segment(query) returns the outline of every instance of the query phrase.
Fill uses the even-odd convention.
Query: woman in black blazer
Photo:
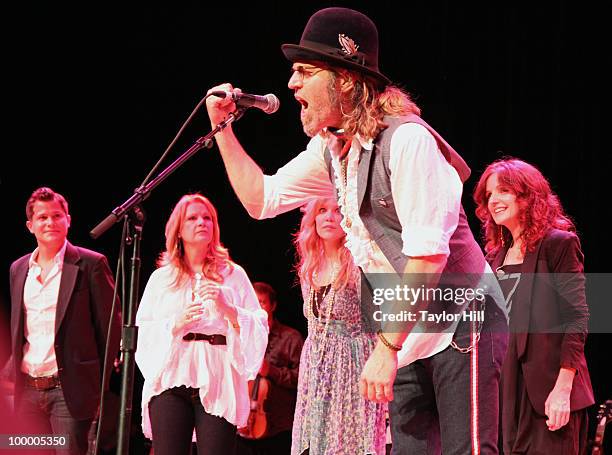
[[[488,261],[496,272],[509,309],[511,334],[507,353],[502,372],[502,428],[504,453],[546,453],[575,454],[585,451],[588,424],[586,408],[594,403],[592,388],[584,354],[589,314],[585,296],[583,268],[583,256],[573,223],[564,213],[558,198],[552,191],[548,182],[537,168],[518,159],[503,159],[490,164],[481,176],[474,193],[477,215],[483,224]]]

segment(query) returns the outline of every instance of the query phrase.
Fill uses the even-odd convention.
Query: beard
[[[317,135],[326,127],[340,127],[337,120],[333,122],[329,119],[338,116],[333,113],[342,112],[341,104],[340,100],[339,93],[336,87],[336,80],[335,73],[331,75],[326,91],[327,99],[320,99],[312,103],[313,107],[311,111],[307,110],[306,114],[301,119],[304,133],[311,138]],[[342,115],[339,120],[341,123]]]
[[[308,114],[303,118],[301,119],[304,133],[310,138],[311,138],[317,135],[322,129],[315,125],[312,118],[309,121]]]

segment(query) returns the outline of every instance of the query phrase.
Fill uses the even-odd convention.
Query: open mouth
[[[308,107],[308,102],[300,97],[296,96],[296,100],[299,102],[303,109],[307,109]]]

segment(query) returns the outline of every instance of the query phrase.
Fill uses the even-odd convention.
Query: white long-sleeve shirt
[[[184,308],[192,302],[192,283],[188,282],[176,290],[173,286],[175,275],[172,266],[164,266],[154,271],[148,281],[136,317],[139,334],[135,359],[145,379],[142,396],[142,420],[143,432],[146,437],[152,438],[148,404],[152,398],[171,388],[181,386],[197,388],[203,407],[207,413],[218,416],[239,427],[246,424],[250,408],[247,381],[254,378],[259,370],[265,353],[268,339],[267,313],[261,308],[247,274],[239,265],[234,264],[233,271],[224,270],[223,274],[224,280],[220,287],[227,302],[236,307],[239,330],[213,310],[210,317],[186,326],[181,333],[171,334],[177,319],[181,317]],[[182,336],[189,332],[226,335],[227,345],[212,345],[206,341],[183,341]]]
[[[397,128],[391,139],[389,164],[392,193],[399,221],[402,227],[402,253],[410,257],[450,254],[449,241],[458,224],[461,203],[462,183],[456,171],[446,160],[440,151],[434,138],[425,127],[416,123],[406,123]],[[356,263],[365,273],[396,273],[376,243],[371,238],[359,216],[357,178],[360,148],[373,149],[373,143],[354,138],[349,151],[347,169],[347,189],[340,180],[340,164],[337,152],[330,146],[333,167],[337,178],[334,183],[330,182],[328,169],[323,155],[328,142],[321,135],[312,137],[305,150],[271,176],[264,176],[264,205],[260,218],[269,218],[298,207],[314,197],[336,197],[334,184],[340,193],[339,203],[343,218],[341,224],[347,235],[346,244]],[[407,365],[415,360],[428,357],[445,349],[452,339],[453,333],[429,333],[411,332],[398,355],[399,367]],[[346,221],[347,217],[351,220],[350,226]],[[346,190],[346,200],[342,195]]]
[[[28,274],[25,281],[23,298],[24,306],[24,333],[25,341],[23,347],[23,357],[21,370],[31,376],[37,377],[54,375],[58,372],[58,368],[54,344],[55,340],[55,326],[58,298],[63,268],[63,263],[67,244],[67,240],[54,258],[54,264],[44,281],[40,280],[42,269],[38,262],[38,248],[30,255]]]

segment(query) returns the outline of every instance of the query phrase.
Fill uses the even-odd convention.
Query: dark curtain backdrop
[[[421,2],[256,2],[238,7],[226,2],[164,2],[164,7],[110,2],[68,6],[56,2],[40,5],[27,4],[5,12],[4,68],[5,126],[0,176],[5,240],[0,256],[5,276],[1,283],[4,316],[8,314],[8,271],[11,261],[35,248],[33,238],[25,228],[24,204],[33,189],[44,184],[67,196],[72,217],[71,242],[104,252],[115,265],[120,233],[119,224],[95,242],[87,233],[130,195],[156,161],[188,114],[210,87],[226,80],[252,94],[276,93],[281,100],[281,110],[270,116],[253,109],[234,126],[240,140],[265,171],[273,172],[307,144],[299,122],[299,107],[286,87],[290,65],[280,52],[280,43],[296,43],[309,16],[323,6],[346,6],[361,10],[378,22],[382,71],[413,94],[428,121],[462,154],[474,172],[465,186],[464,203],[474,232],[479,230],[470,195],[485,165],[504,155],[512,155],[536,164],[551,181],[581,235],[588,272],[611,272],[608,243],[603,220],[609,203],[603,98],[609,78],[604,67],[610,58],[607,16],[593,4],[570,2],[513,2],[509,4],[443,1]],[[295,286],[293,236],[300,220],[298,211],[260,222],[250,219],[231,190],[217,148],[199,153],[155,191],[143,205],[148,217],[142,249],[142,287],[146,282],[164,242],[164,224],[173,206],[183,193],[198,191],[209,197],[219,210],[222,236],[235,261],[243,265],[252,279],[268,281],[280,292],[279,318],[305,332],[299,288]],[[587,351],[598,402],[610,396],[610,378],[604,375],[611,335],[591,335]],[[207,114],[202,110],[176,146],[173,158],[210,129]],[[4,359],[8,351],[7,340],[2,341]]]

